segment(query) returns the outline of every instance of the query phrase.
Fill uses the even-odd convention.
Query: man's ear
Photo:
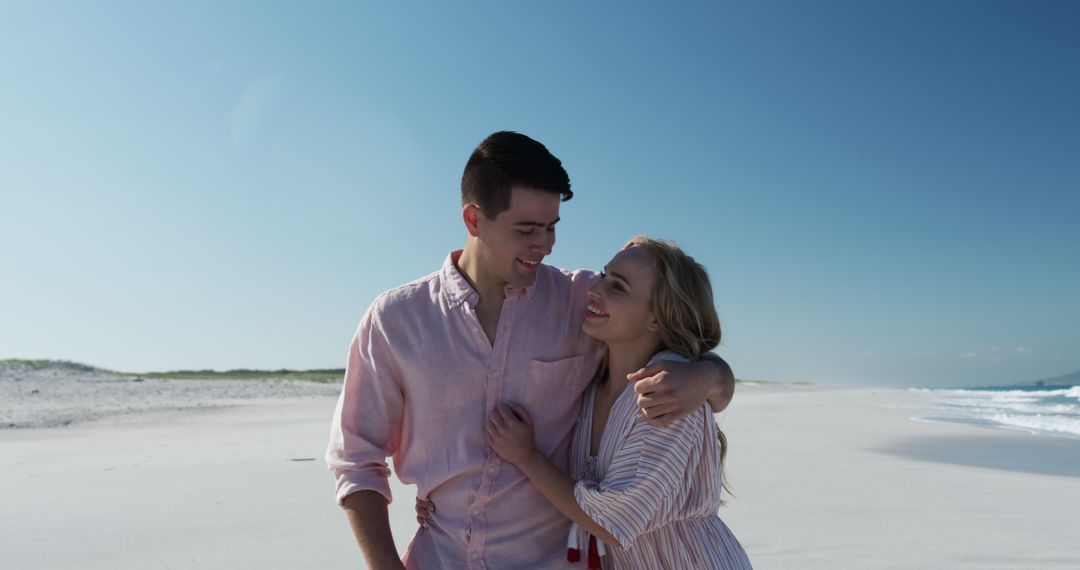
[[[468,203],[463,208],[462,215],[464,223],[470,237],[478,237],[478,227],[480,218],[482,215],[479,206],[474,203]]]

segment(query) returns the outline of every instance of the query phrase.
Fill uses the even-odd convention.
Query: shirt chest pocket
[[[521,404],[527,409],[535,424],[539,425],[557,421],[566,421],[572,424],[577,418],[580,398],[588,381],[582,368],[585,358],[584,354],[553,361],[534,360],[530,361]]]

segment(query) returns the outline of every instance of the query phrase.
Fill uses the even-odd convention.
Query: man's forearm
[[[735,380],[733,372],[730,366],[720,357],[714,353],[708,352],[701,357],[716,365],[719,374],[716,386],[708,399],[711,408],[714,413],[718,413],[727,408],[733,397],[735,385]]]
[[[356,539],[370,568],[404,569],[404,567],[398,555],[389,524],[387,500],[380,492],[365,490],[348,495],[343,501],[349,521]]]

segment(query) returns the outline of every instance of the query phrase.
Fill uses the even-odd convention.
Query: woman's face
[[[615,255],[605,268],[601,280],[590,288],[583,331],[590,336],[609,344],[641,341],[645,335],[656,336],[660,330],[651,307],[651,302],[655,281],[654,259],[647,249],[636,246],[621,251]]]

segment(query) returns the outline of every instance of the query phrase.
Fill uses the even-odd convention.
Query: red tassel
[[[567,561],[573,563],[578,563],[581,559],[581,550],[577,548],[567,548]]]
[[[596,538],[590,534],[589,536],[588,555],[588,570],[601,570],[601,560],[597,548]]]

